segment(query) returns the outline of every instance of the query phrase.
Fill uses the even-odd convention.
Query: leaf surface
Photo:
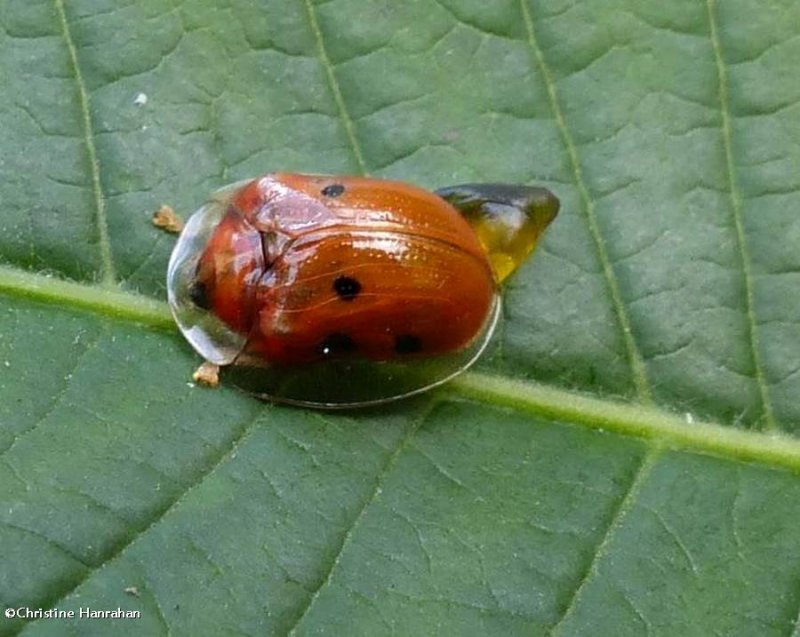
[[[127,634],[217,635],[308,634],[798,635],[800,583],[800,444],[793,437],[800,421],[800,145],[800,6],[791,0],[676,1],[428,0],[142,1],[8,0],[0,6],[0,261],[0,606],[11,607],[141,611],[139,619],[1,619],[0,635]],[[367,174],[406,180],[432,188],[477,180],[548,185],[562,200],[562,209],[537,254],[507,286],[501,334],[480,367],[438,392],[385,408],[337,415],[265,405],[229,388],[206,392],[187,382],[197,359],[171,325],[164,304],[164,274],[173,239],[150,226],[149,215],[162,202],[188,214],[217,186],[272,170]]]

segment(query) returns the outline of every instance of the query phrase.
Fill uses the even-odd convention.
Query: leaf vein
[[[37,605],[44,607],[59,606],[66,598],[73,593],[96,572],[118,557],[139,538],[145,535],[166,516],[183,502],[196,489],[201,485],[231,458],[235,456],[236,451],[243,441],[256,427],[259,423],[264,410],[257,410],[254,414],[231,439],[226,447],[218,456],[215,462],[201,472],[158,511],[154,515],[147,525],[125,537],[116,547],[95,566],[89,569],[73,582],[68,582],[65,591],[58,593],[53,600],[38,600]],[[37,620],[22,627],[26,627],[41,620]]]
[[[680,537],[679,533],[673,529],[671,525],[658,510],[648,507],[649,512],[653,515],[660,525],[670,537],[683,555],[692,573],[697,577],[699,573],[699,569],[688,547]]]
[[[101,332],[95,336],[92,340],[75,359],[74,363],[71,369],[64,377],[64,381],[63,385],[51,399],[50,404],[42,414],[32,425],[21,431],[13,435],[12,439],[5,449],[0,450],[0,458],[4,458],[15,446],[19,440],[35,431],[56,409],[60,404],[70,387],[72,378],[79,368],[82,362],[89,353],[95,349],[105,333]]]
[[[583,204],[582,209],[592,238],[595,245],[620,329],[637,395],[642,402],[651,402],[651,392],[645,364],[633,334],[631,322],[597,217],[594,201],[585,182],[577,149],[563,112],[554,79],[535,34],[533,17],[525,0],[520,0],[521,11],[528,35],[528,43],[545,83],[552,112],[567,152],[578,191]]]
[[[530,413],[594,429],[602,429],[679,449],[711,454],[740,461],[756,461],[766,465],[779,466],[800,474],[800,441],[790,436],[747,431],[711,422],[695,422],[689,427],[683,418],[663,408],[627,404],[608,398],[600,398],[524,380],[468,372],[448,383],[443,391],[486,404],[509,407]],[[89,312],[105,318],[139,323],[148,328],[162,332],[176,333],[175,324],[165,303],[131,293],[67,281],[28,272],[13,267],[0,265],[0,292],[14,297],[63,306]]]
[[[341,88],[326,49],[323,36],[312,0],[304,0],[308,15],[310,25],[317,44],[319,60],[325,70],[330,88],[346,133],[351,150],[361,173],[366,175],[368,172],[361,148],[355,133],[355,128],[342,94]]]
[[[65,555],[85,569],[91,568],[84,560],[67,548],[41,532],[19,525],[4,521],[0,522],[0,526],[18,531],[24,534],[32,536],[42,541],[46,544],[56,549],[61,553]]]
[[[330,583],[346,549],[349,545],[355,530],[381,492],[385,480],[394,467],[401,453],[406,449],[414,435],[425,422],[438,403],[435,398],[430,400],[416,421],[399,441],[397,445],[376,477],[375,484],[371,494],[367,497],[347,530],[344,534],[335,556],[331,562],[326,574],[319,581],[305,605],[298,613],[298,617],[287,631],[286,634],[290,636],[296,634],[297,629],[314,606],[322,590]]]
[[[612,514],[605,532],[576,587],[572,595],[565,605],[562,615],[553,625],[549,632],[550,635],[557,635],[568,619],[575,611],[579,602],[582,592],[595,576],[600,562],[605,555],[622,522],[633,505],[643,484],[649,475],[659,455],[658,449],[651,449],[643,458],[633,477],[625,494]]]
[[[759,350],[759,339],[754,304],[754,287],[751,269],[751,259],[744,229],[743,219],[742,198],[737,182],[733,155],[731,114],[727,72],[720,39],[717,27],[716,0],[706,0],[710,35],[717,72],[719,103],[721,115],[721,130],[724,150],[730,202],[735,229],[737,245],[742,264],[742,275],[745,292],[745,310],[748,326],[749,348],[763,411],[762,417],[765,427],[773,432],[777,427]]]
[[[63,0],[55,0],[55,5],[62,28],[62,33],[69,55],[70,64],[76,81],[79,99],[79,104],[84,132],[84,139],[86,146],[90,168],[92,189],[95,203],[95,223],[98,234],[101,266],[100,276],[103,284],[110,287],[116,285],[116,277],[110,241],[106,212],[106,200],[102,189],[100,177],[100,165],[94,139],[95,135],[92,121],[90,100],[84,79],[80,68],[76,46],[72,36]]]

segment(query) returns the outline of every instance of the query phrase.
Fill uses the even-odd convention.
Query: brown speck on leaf
[[[162,205],[153,213],[152,220],[153,225],[168,232],[177,234],[181,232],[184,226],[184,222],[170,206],[166,205]]]
[[[219,386],[219,366],[213,363],[206,361],[197,368],[192,376],[193,381],[200,385],[213,388]]]

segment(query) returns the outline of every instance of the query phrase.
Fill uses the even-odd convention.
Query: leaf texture
[[[800,504],[800,445],[793,437],[800,421],[800,146],[800,6],[790,0],[680,0],[673,2],[522,0],[334,0],[226,1],[5,0],[0,12],[0,329],[0,603],[5,609],[139,610],[139,619],[0,619],[0,635],[385,635],[799,635],[800,536],[794,514]],[[494,348],[475,371],[434,394],[380,409],[335,415],[266,405],[228,388],[207,392],[187,382],[197,359],[171,326],[162,299],[171,238],[150,227],[150,212],[164,202],[188,214],[217,186],[272,170],[364,174],[408,180],[433,189],[470,180],[545,184],[562,199],[562,212],[538,252],[506,288],[503,322]]]

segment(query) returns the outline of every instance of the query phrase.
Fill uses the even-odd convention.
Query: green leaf
[[[138,619],[0,619],[0,635],[126,634],[218,635],[305,634],[366,635],[799,635],[800,532],[794,517],[800,503],[800,277],[800,6],[792,0],[583,1],[533,0],[336,0],[214,1],[4,0],[0,10],[0,382],[0,605],[7,608],[139,611]],[[163,300],[165,268],[173,239],[150,226],[150,213],[163,202],[189,214],[217,186],[272,170],[368,174],[403,179],[432,188],[473,181],[536,183],[552,188],[563,207],[539,251],[506,288],[504,321],[494,351],[474,370],[439,392],[377,410],[335,414],[265,405],[230,388],[203,390],[188,382],[197,358],[171,325]]]

